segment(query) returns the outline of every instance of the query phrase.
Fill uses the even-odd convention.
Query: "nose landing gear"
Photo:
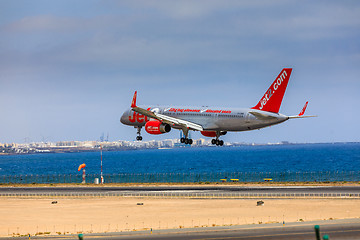
[[[135,128],[137,128],[137,134],[138,136],[136,138],[137,141],[142,141],[141,130],[142,127],[140,126]]]

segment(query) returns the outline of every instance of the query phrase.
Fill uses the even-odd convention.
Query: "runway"
[[[297,240],[304,239],[316,239],[315,236],[314,226],[319,224],[321,237],[326,234],[331,239],[345,240],[350,239],[359,239],[360,233],[359,225],[360,221],[359,219],[348,219],[344,220],[318,221],[303,223],[270,224],[258,225],[249,225],[222,227],[203,228],[193,229],[181,229],[157,230],[152,232],[148,231],[130,232],[107,233],[99,234],[84,234],[84,239],[109,239],[113,240],[130,239],[141,240],[145,239],[162,240],[166,239],[187,240],[191,239],[196,240],[245,239],[266,239],[264,240],[287,239]],[[44,237],[38,236],[31,237],[31,239],[77,239],[77,235],[68,235],[64,236],[48,236]],[[14,238],[0,238],[6,240]]]
[[[314,225],[320,225],[321,237],[325,234],[329,235],[331,239],[354,239],[360,237],[360,230],[358,227],[360,222],[359,220],[351,221],[353,220],[344,221],[342,220],[337,223],[330,223],[322,221],[303,224],[295,223],[283,226],[280,224],[271,224],[268,226],[248,226],[224,227],[212,230],[211,229],[201,230],[198,231],[193,229],[188,232],[186,230],[182,233],[168,233],[164,232],[155,235],[153,234],[129,236],[113,236],[107,239],[149,239],[158,240],[171,239],[182,240],[186,239],[209,240],[232,239],[275,239],[290,239],[294,240],[307,239],[315,239]],[[96,239],[102,239],[101,238],[94,238]]]
[[[86,187],[80,186],[78,187],[0,187],[0,194],[50,194],[54,193],[73,194],[94,194],[125,193],[140,194],[163,193],[203,193],[210,194],[208,193],[221,194],[266,194],[295,194],[299,193],[310,194],[338,194],[343,195],[348,194],[356,195],[360,194],[360,186],[257,186],[253,187],[233,186],[152,186],[130,187],[105,187],[101,186],[97,187]]]

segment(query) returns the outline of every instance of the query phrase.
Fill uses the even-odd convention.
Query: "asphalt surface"
[[[113,240],[120,239],[147,239],[160,240],[169,239],[182,240],[186,239],[201,240],[236,239],[263,239],[268,240],[281,239],[290,239],[294,240],[307,239],[316,239],[314,227],[316,225],[320,225],[320,236],[327,234],[330,239],[344,240],[351,239],[360,239],[360,219],[347,219],[345,220],[319,221],[300,223],[286,223],[284,227],[282,224],[250,225],[206,228],[190,229],[184,229],[162,230],[150,232],[151,231],[131,232],[110,233],[100,234],[84,234],[84,239],[109,239]],[[39,236],[31,237],[31,239],[78,239],[77,235],[69,235],[65,236],[51,236],[41,237]],[[18,239],[28,239],[28,237],[19,237]],[[15,239],[13,238],[0,238],[1,239]]]
[[[0,193],[52,193],[143,193],[165,192],[170,193],[184,192],[199,193],[325,193],[348,194],[360,194],[360,186],[272,186],[250,187],[224,186],[166,186],[152,187],[144,186],[142,187],[0,187]]]

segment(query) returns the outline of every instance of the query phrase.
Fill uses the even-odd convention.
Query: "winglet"
[[[131,105],[131,108],[138,107],[136,105],[137,91],[135,91]]]
[[[298,116],[303,116],[307,107],[308,103],[308,101],[307,101],[304,106],[302,110],[301,111]]]

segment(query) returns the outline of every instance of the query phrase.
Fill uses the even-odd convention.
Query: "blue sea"
[[[333,144],[303,144],[226,147],[185,148],[163,149],[151,149],[108,152],[103,152],[103,174],[162,173],[199,173],[240,172],[244,173],[267,172],[339,172],[360,171],[360,143],[337,143]],[[78,166],[85,162],[87,174],[100,174],[100,152],[85,152],[83,153],[65,153],[0,156],[0,176],[23,175],[55,175],[78,174]]]

